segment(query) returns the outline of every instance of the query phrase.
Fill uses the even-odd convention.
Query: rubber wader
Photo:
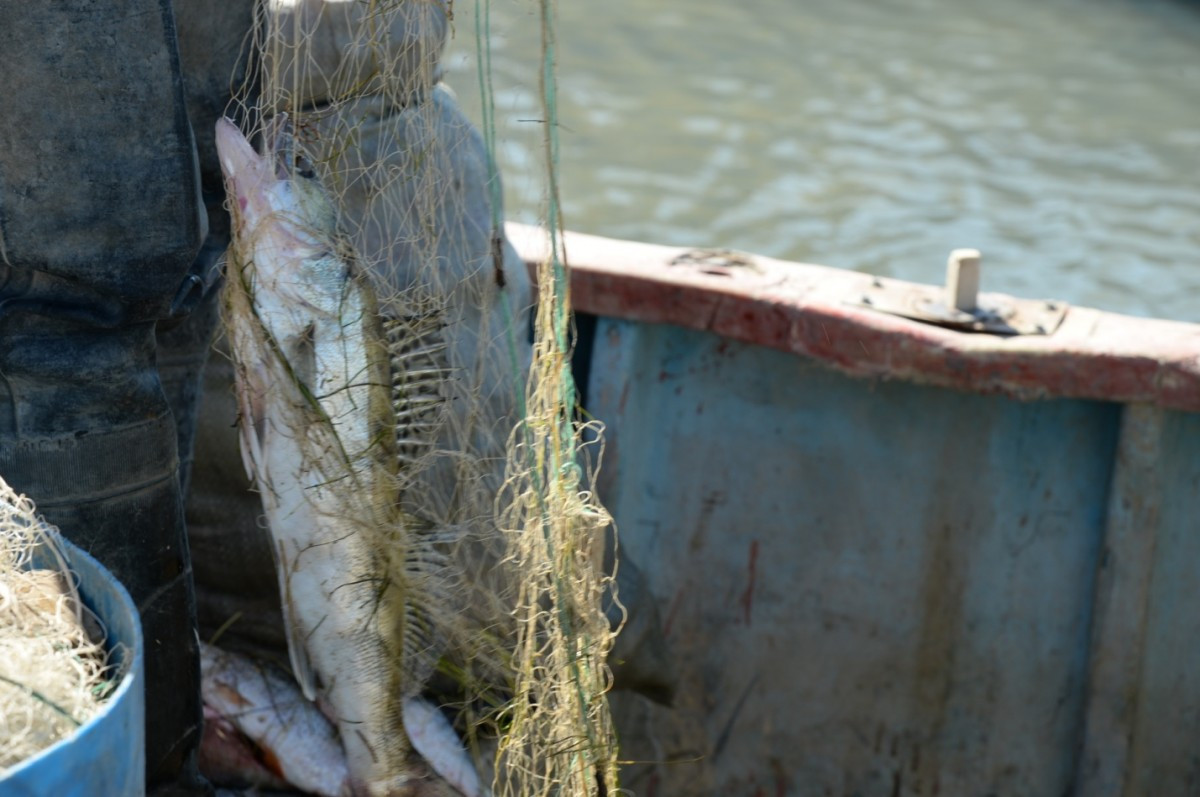
[[[146,733],[148,785],[169,784],[169,790],[199,788],[193,764],[200,723],[195,605],[178,476],[177,429],[156,369],[156,322],[181,316],[201,296],[203,279],[188,272],[205,235],[193,143],[184,104],[170,0],[60,0],[54,3],[0,2],[0,86],[4,87],[6,111],[0,115],[0,473],[18,490],[30,494],[46,517],[102,562],[126,585],[140,609],[146,640]]]

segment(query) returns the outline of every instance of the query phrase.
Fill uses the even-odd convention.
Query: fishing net
[[[55,546],[56,531],[37,517],[33,503],[27,497],[18,495],[0,478],[0,771],[9,768],[69,735],[97,712],[115,680],[108,665],[97,622],[81,603],[72,576]],[[35,551],[40,561],[56,561],[56,568],[34,568]]]
[[[488,3],[479,0],[474,19],[484,131],[476,130],[441,79],[439,60],[455,20],[452,5],[441,0],[268,0],[259,6],[249,44],[250,67],[231,113],[251,139],[269,147],[286,137],[284,167],[296,177],[316,176],[338,217],[338,253],[356,260],[381,318],[395,433],[378,443],[396,463],[389,472],[401,509],[400,520],[370,517],[359,531],[375,536],[388,562],[389,579],[421,608],[405,621],[420,632],[395,653],[406,692],[438,685],[482,771],[491,771],[496,792],[509,795],[604,794],[616,789],[615,742],[605,695],[609,678],[605,660],[614,636],[601,605],[614,591],[602,567],[604,534],[611,522],[592,494],[580,440],[600,438],[579,424],[569,362],[572,340],[566,259],[558,232],[553,7],[542,2],[543,72],[550,256],[538,269],[536,297],[525,265],[504,237],[501,183],[495,168],[495,112],[488,63]],[[255,264],[233,247],[227,267],[226,320],[239,370],[246,352],[280,355],[254,317]],[[292,429],[315,458],[336,434],[338,421],[299,401],[274,420]],[[341,490],[330,475],[321,490]],[[347,458],[379,455],[355,450]]]

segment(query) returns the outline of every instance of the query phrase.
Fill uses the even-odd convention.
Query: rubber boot
[[[201,790],[193,765],[200,721],[195,610],[178,477],[177,429],[156,370],[155,322],[179,314],[196,287],[189,270],[204,237],[193,143],[185,111],[169,0],[68,0],[52,3],[0,3],[0,81],[10,113],[0,114],[0,475],[36,501],[41,512],[79,546],[93,554],[123,582],[140,608],[145,637],[147,783],[186,792]]]
[[[199,397],[203,390],[203,374],[219,319],[220,262],[230,240],[230,219],[225,207],[224,181],[215,146],[215,125],[220,118],[231,115],[241,124],[245,107],[253,104],[253,95],[246,79],[251,48],[246,47],[246,34],[254,28],[255,0],[174,0],[173,4],[186,107],[195,138],[204,206],[207,212],[208,235],[192,269],[194,293],[177,310],[189,313],[181,324],[170,319],[159,324],[159,371],[179,429],[180,480],[185,498],[189,495],[196,434]],[[231,87],[237,87],[244,102],[231,104]]]
[[[189,493],[197,427],[197,415],[203,384],[204,369],[213,345],[213,337],[220,318],[219,296],[221,281],[220,263],[229,241],[229,223],[227,214],[221,206],[223,198],[209,197],[206,192],[205,201],[208,211],[210,231],[194,263],[186,285],[177,300],[174,317],[158,323],[156,333],[158,342],[157,365],[161,381],[176,424],[181,495],[186,499]]]

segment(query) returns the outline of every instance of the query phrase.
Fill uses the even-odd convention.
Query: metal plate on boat
[[[1066,302],[1016,298],[998,294],[982,293],[978,295],[976,308],[968,310],[958,309],[947,304],[945,287],[917,284],[876,278],[864,292],[847,302],[852,305],[961,331],[1010,336],[1053,334],[1061,324],[1069,306]]]

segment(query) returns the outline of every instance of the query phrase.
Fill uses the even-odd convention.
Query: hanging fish
[[[445,546],[455,535],[399,509],[402,467],[432,443],[441,381],[437,319],[427,315],[388,319],[380,316],[369,276],[358,268],[338,235],[335,209],[280,119],[263,155],[256,152],[232,121],[217,124],[216,141],[234,219],[226,288],[226,324],[234,359],[243,461],[259,492],[273,541],[292,666],[305,697],[321,701],[339,729],[356,795],[430,794],[425,762],[437,770],[460,772],[466,753],[438,732],[433,742],[417,741],[426,762],[417,755],[404,721],[404,704],[418,695],[444,646],[442,629],[454,624],[445,609],[451,583]]]

